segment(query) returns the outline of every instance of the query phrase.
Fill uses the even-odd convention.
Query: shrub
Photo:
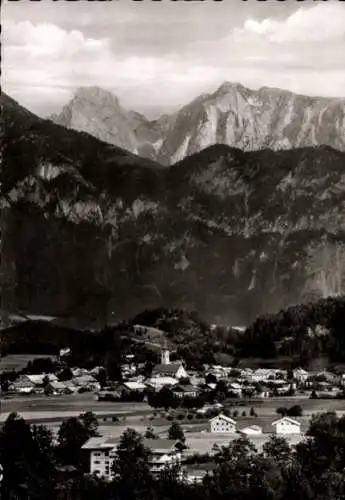
[[[293,417],[297,417],[302,416],[303,412],[303,410],[301,406],[299,405],[293,405],[292,407],[288,409],[287,414],[288,416]]]
[[[183,414],[178,414],[177,417],[178,420],[183,420],[185,417],[185,415]]]
[[[192,420],[194,417],[194,415],[192,414],[188,414],[187,416],[188,420]]]
[[[287,415],[288,410],[286,409],[288,408],[283,407],[279,407],[276,409],[276,413],[279,415],[283,416]]]
[[[172,421],[173,419],[172,415],[169,415],[166,417],[168,421]]]
[[[310,399],[318,399],[318,397],[315,390],[312,390],[310,397]]]
[[[238,417],[238,410],[234,410],[232,415],[233,415],[234,418]]]
[[[244,410],[242,413],[242,417],[246,417],[246,413]]]

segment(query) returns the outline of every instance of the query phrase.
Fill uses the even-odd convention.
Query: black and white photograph
[[[2,0],[1,17],[0,306],[0,499],[8,500],[345,500],[345,0]]]

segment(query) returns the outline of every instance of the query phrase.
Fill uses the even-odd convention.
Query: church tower
[[[170,353],[167,347],[167,343],[165,342],[164,348],[162,349],[161,354],[161,364],[170,364]]]

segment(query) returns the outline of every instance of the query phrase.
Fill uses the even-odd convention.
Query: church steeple
[[[167,341],[165,340],[163,349],[161,351],[161,364],[166,364],[164,365],[170,364],[170,353],[167,347]]]

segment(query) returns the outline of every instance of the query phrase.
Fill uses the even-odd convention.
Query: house
[[[12,383],[9,388],[9,391],[14,392],[28,394],[34,392],[42,392],[45,381],[51,382],[55,382],[58,380],[55,374],[41,374],[35,375],[23,374],[18,377],[15,382]]]
[[[66,394],[71,394],[76,391],[76,387],[69,381],[63,381],[65,382],[59,381],[51,381],[47,386],[47,390],[51,392],[53,395]]]
[[[113,476],[112,467],[118,446],[120,442],[120,438],[106,437],[91,437],[81,448],[89,454],[89,472],[103,478],[110,480]],[[143,444],[149,451],[148,463],[153,474],[158,474],[168,467],[181,463],[181,452],[177,441],[165,439],[144,439]]]
[[[99,382],[93,376],[89,374],[84,375],[77,376],[72,379],[72,380],[75,386],[79,389],[84,389],[92,391],[92,390],[96,390],[96,391],[101,389],[101,386]]]
[[[29,394],[33,392],[36,386],[35,385],[32,380],[31,380],[25,375],[20,375],[17,379],[17,380],[10,384],[9,387],[9,391],[18,393]]]
[[[257,390],[257,395],[259,398],[263,398],[263,399],[271,397],[270,396],[270,389],[266,386],[264,385],[260,385]]]
[[[178,384],[178,380],[175,378],[168,376],[163,376],[159,377],[153,377],[147,380],[146,382],[146,386],[150,387],[156,391],[158,391],[164,387],[172,387]]]
[[[232,433],[236,432],[236,421],[231,418],[226,416],[223,414],[219,414],[209,420],[210,428],[210,432],[213,433]]]
[[[228,386],[228,390],[232,393],[238,396],[239,397],[243,396],[242,395],[243,388],[242,385],[237,382],[231,382]]]
[[[301,368],[298,368],[293,371],[293,378],[297,381],[301,383],[305,383],[307,381],[309,377],[309,373],[305,370]]]
[[[182,459],[182,455],[181,450],[179,447],[179,441],[172,440],[166,439],[144,439],[143,442],[144,447],[149,450],[149,457],[148,461],[150,468],[152,474],[158,474],[166,469],[166,467],[171,467],[180,464]]]
[[[289,417],[285,416],[271,423],[274,428],[274,431],[272,431],[276,434],[283,435],[300,434],[301,432],[301,423],[298,421]]]
[[[175,396],[180,399],[187,398],[197,398],[200,392],[198,388],[190,384],[183,385],[181,384],[176,384],[172,389],[172,391]]]
[[[123,399],[127,397],[133,397],[143,395],[147,388],[145,384],[139,382],[131,381],[119,383],[110,389],[105,389],[99,392],[100,399],[106,395],[108,395],[114,399]]]
[[[125,388],[130,392],[134,392],[143,393],[145,392],[147,388],[145,384],[141,382],[135,381],[128,381],[123,383],[124,388]]]
[[[240,433],[245,436],[253,436],[262,435],[263,431],[261,427],[256,425],[251,425],[249,426],[239,430]]]
[[[192,484],[198,483],[202,483],[202,482],[206,475],[211,475],[216,467],[216,463],[210,462],[212,463],[200,464],[194,464],[185,466],[184,476],[187,483]]]

